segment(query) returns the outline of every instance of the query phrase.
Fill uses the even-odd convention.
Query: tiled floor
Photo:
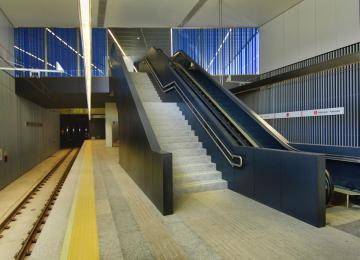
[[[189,194],[177,198],[175,202],[175,214],[170,216],[162,216],[128,176],[118,163],[117,152],[116,148],[105,148],[103,142],[97,141],[93,146],[98,218],[98,226],[100,239],[100,254],[105,259],[117,259],[121,256],[126,259],[302,259],[360,259],[360,238],[354,236],[329,226],[318,229],[240,195],[229,190],[214,191]],[[334,219],[336,215],[334,211],[329,219]]]
[[[100,259],[107,259],[296,259],[360,259],[360,238],[328,225],[323,228],[316,228],[279,212],[229,190],[212,191],[183,195],[175,199],[175,214],[163,217],[121,167],[118,163],[117,148],[105,148],[105,141],[92,141],[92,155],[95,186],[96,211]],[[65,226],[70,215],[70,209],[78,182],[81,162],[84,157],[81,151],[62,191],[36,246],[31,259],[56,259],[61,251]],[[330,209],[328,220],[336,226],[356,220],[359,215],[357,211],[343,211],[341,207]]]

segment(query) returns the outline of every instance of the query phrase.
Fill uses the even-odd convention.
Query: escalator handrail
[[[201,85],[196,82],[196,81],[180,64],[177,64],[177,65],[191,80],[197,87],[211,102],[221,113],[226,119],[230,121],[235,128],[244,136],[253,147],[259,147],[259,145],[244,131],[238,123],[236,123],[232,117],[210,96]]]
[[[326,154],[325,153],[325,158],[329,160],[340,161],[352,163],[355,163],[360,164],[360,158],[358,157],[344,156],[340,155]]]
[[[327,187],[326,200],[327,204],[330,201],[334,187],[331,176],[326,169],[325,173],[326,187]],[[163,86],[155,71],[153,69],[147,57],[146,60],[145,58],[146,63],[150,69],[151,74],[152,74],[158,83],[161,88]],[[278,135],[286,140],[284,144],[285,148],[289,147],[288,150],[293,151],[299,151],[299,150],[289,145],[287,140],[283,137],[274,129],[274,130]],[[173,81],[166,85],[167,86],[176,86],[175,90],[181,90],[175,81]],[[259,119],[259,116],[254,113],[256,112],[250,111],[253,114],[255,114],[255,119]],[[174,71],[174,70],[170,65],[169,68],[171,70],[177,75],[178,73]],[[216,142],[215,143],[219,148],[221,152],[225,155],[221,148],[220,148]],[[196,114],[196,113],[193,114],[196,116],[200,123],[202,123],[201,122]],[[265,125],[268,125],[264,120],[260,118],[260,121],[264,121]],[[237,103],[243,107],[243,105],[239,102]],[[232,99],[234,98],[230,96],[231,100]],[[231,163],[229,159],[225,156],[228,160]],[[187,102],[187,105],[191,108]],[[272,130],[273,128],[269,125]],[[207,122],[203,119],[205,123]],[[207,129],[203,126],[205,130]],[[211,138],[213,137],[209,134]],[[245,110],[245,111],[249,113],[249,112]],[[169,87],[168,92],[170,89]],[[263,129],[266,130],[268,129]],[[281,139],[280,142],[281,144]]]
[[[358,156],[351,154],[347,154],[344,152],[333,152],[317,150],[318,149],[326,149],[326,147],[331,147],[350,148],[348,147],[339,146],[325,145],[312,144],[298,143],[292,142],[291,145],[297,147],[297,149],[304,151],[312,152],[316,153],[320,153],[324,154],[326,159],[334,161],[340,161],[344,162],[360,164],[360,156]],[[308,148],[310,147],[316,147],[316,149],[315,150],[311,149]],[[305,145],[305,147],[300,147],[299,149],[299,145]],[[352,148],[354,147],[349,147]]]
[[[188,106],[205,130],[213,140],[225,157],[231,165],[233,167],[237,167],[241,168],[243,165],[243,160],[241,155],[233,154],[230,150],[221,140],[216,133],[212,128],[202,116],[201,114],[191,102],[184,92],[181,89],[178,85],[176,81],[172,81],[164,86],[159,78],[157,74],[154,70],[151,64],[147,58],[145,58],[145,63],[148,67],[151,73],[162,90],[166,93],[173,89],[177,91],[180,96]],[[224,153],[223,149],[219,146],[218,142],[223,146],[227,154],[231,156],[231,159],[237,159],[239,162],[234,162],[228,158],[228,156]],[[209,134],[208,128],[211,132]],[[218,140],[214,140],[215,137]]]
[[[299,151],[288,144],[288,140],[279,133],[270,125],[263,119],[253,111],[248,111],[247,107],[243,106],[239,100],[235,100],[232,93],[227,90],[228,89],[222,88],[223,92],[233,101],[242,108],[242,110],[246,113],[252,118],[269,134],[279,142],[282,146],[288,150],[293,151]],[[195,64],[199,70],[209,77],[210,80],[216,84],[217,84],[206,71],[205,71],[192,60],[187,54],[181,51],[178,51],[172,56],[175,57],[179,55],[182,55],[191,62]],[[200,87],[200,86],[192,76],[188,74],[185,68],[184,69],[182,65],[178,64],[177,65],[182,68],[192,80],[207,97],[210,97],[210,95],[207,91]],[[233,123],[235,127],[239,124],[233,122],[235,121],[228,113],[224,113],[224,115],[229,121]],[[215,100],[211,98],[211,100],[214,100],[214,106],[216,103],[216,107],[221,107]]]
[[[182,76],[180,76],[181,80],[185,80],[186,82],[185,83],[192,91],[201,101],[202,104],[204,104],[217,120],[226,130],[236,141],[238,143],[245,146],[252,146],[248,139],[247,136],[242,135],[243,132],[241,133],[240,134],[238,128],[234,127],[233,124],[229,123],[227,119],[223,117],[223,111],[220,110],[215,107],[214,106],[202,92],[196,86],[192,86],[193,84],[192,80],[186,81],[186,74],[184,79]],[[177,76],[179,74],[178,71],[174,72],[173,68],[169,67]]]
[[[360,163],[360,157],[350,156],[338,155],[334,154],[324,153],[326,159],[354,163]],[[186,74],[199,88],[212,102],[218,106],[216,107],[220,107],[220,106],[214,99],[210,98],[210,97],[206,90],[201,87],[196,81],[186,70],[181,64],[177,64],[177,66],[181,68]],[[281,139],[285,139],[287,141],[280,140],[280,142],[288,148],[293,151],[298,151],[300,150],[296,148],[291,146],[292,145],[287,144],[288,142],[284,137],[280,135]],[[173,56],[182,55],[189,59],[192,62],[194,62],[187,54],[181,51],[177,51]],[[209,74],[201,68],[202,67],[197,66],[197,69],[199,69],[203,72],[207,74]],[[224,115],[226,116],[228,115],[225,111]],[[229,91],[226,89],[224,89],[224,92]],[[268,132],[271,134],[275,134],[276,133]],[[265,121],[261,118],[260,117],[261,121]],[[209,78],[213,81],[214,81],[211,77]],[[230,91],[229,94],[233,95]],[[243,105],[240,102],[239,105]],[[264,123],[268,124],[266,121]],[[247,111],[246,110],[244,109],[246,113]],[[259,119],[260,118],[255,118],[255,119]],[[258,115],[254,115],[256,116],[258,117]],[[275,132],[277,133],[276,129]]]

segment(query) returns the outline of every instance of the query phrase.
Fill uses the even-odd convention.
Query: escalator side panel
[[[229,188],[246,196],[317,227],[321,227],[325,225],[325,190],[324,183],[325,161],[324,156],[316,154],[250,147],[233,144],[234,142],[226,139],[231,137],[226,137],[219,128],[213,131],[219,131],[218,135],[222,137],[222,141],[232,144],[232,153],[242,156],[244,163],[242,167],[232,167],[218,148],[215,143],[204,129],[188,106],[177,93],[174,89],[162,95],[162,99],[166,102],[168,98],[178,103],[181,110],[198,137],[211,156],[213,161],[217,164],[217,169],[221,171],[224,179],[228,181]],[[167,59],[162,60],[161,54],[147,57],[157,78],[155,81],[160,81],[159,89],[172,82],[177,82],[179,88],[189,93],[193,93],[185,81],[181,79],[171,68]],[[195,105],[197,110],[201,110],[203,117],[208,113],[207,119],[210,123],[212,114],[199,98],[195,95],[189,95]],[[221,125],[211,124],[214,128],[221,127]]]

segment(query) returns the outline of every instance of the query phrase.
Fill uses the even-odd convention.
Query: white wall
[[[337,49],[360,41],[360,27],[359,0],[305,0],[261,27],[260,28],[260,72],[262,73],[282,67],[311,57]]]
[[[0,189],[12,181],[48,156],[54,153],[59,147],[59,114],[45,109],[29,101],[19,97],[15,93],[15,80],[12,74],[0,70],[0,148],[8,153],[8,161],[0,160]],[[14,32],[11,24],[0,11],[0,66],[11,66],[2,59],[14,62],[13,50]],[[36,127],[26,126],[26,122],[32,122],[41,123],[43,127]]]
[[[112,128],[113,122],[117,122],[118,120],[118,113],[116,103],[105,103],[105,128],[106,142],[106,146],[111,147],[113,143],[112,136]]]

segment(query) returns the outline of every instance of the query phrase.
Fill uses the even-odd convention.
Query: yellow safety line
[[[61,257],[62,260],[69,259],[74,259],[78,260],[82,259],[86,260],[99,259],[98,237],[97,232],[96,218],[95,197],[94,184],[91,142],[85,142],[84,155],[79,179],[78,188],[71,212],[63,245]]]

